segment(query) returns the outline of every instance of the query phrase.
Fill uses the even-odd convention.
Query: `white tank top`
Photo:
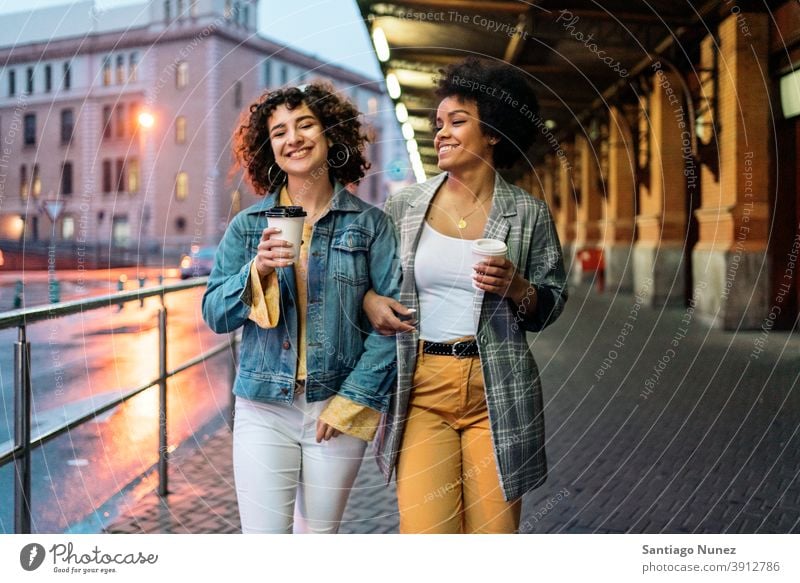
[[[472,240],[465,240],[444,235],[435,230],[425,222],[416,252],[414,272],[419,301],[418,325],[421,339],[434,342],[448,342],[464,336],[475,336],[476,326],[473,315],[473,301],[475,290],[472,286],[473,261],[471,249]]]

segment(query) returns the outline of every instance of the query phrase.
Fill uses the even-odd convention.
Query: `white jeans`
[[[236,397],[235,404],[233,443],[234,474],[242,529],[244,533],[337,533],[351,487],[359,469],[366,446],[365,441],[344,434],[316,444],[316,421],[329,401],[308,403],[303,393],[292,404],[262,403]]]

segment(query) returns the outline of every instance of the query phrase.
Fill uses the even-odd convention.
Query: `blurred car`
[[[180,275],[181,279],[185,279],[193,277],[206,276],[210,274],[213,266],[214,258],[217,248],[216,246],[203,246],[193,245],[189,254],[182,256],[180,264]]]

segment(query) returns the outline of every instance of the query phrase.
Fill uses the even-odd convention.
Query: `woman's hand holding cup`
[[[259,242],[255,259],[256,268],[262,280],[279,267],[286,267],[293,264],[295,256],[292,243],[281,239],[275,238],[272,236],[281,233],[281,229],[274,227],[268,227],[263,230],[260,242]]]

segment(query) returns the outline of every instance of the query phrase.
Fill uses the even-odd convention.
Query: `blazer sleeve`
[[[568,297],[567,285],[562,250],[552,216],[548,207],[543,201],[537,201],[536,209],[525,277],[535,289],[536,303],[534,310],[522,311],[524,315],[520,324],[526,331],[533,332],[541,331],[556,320],[562,312]],[[530,304],[530,296],[526,296],[520,307],[524,308],[526,303]]]

